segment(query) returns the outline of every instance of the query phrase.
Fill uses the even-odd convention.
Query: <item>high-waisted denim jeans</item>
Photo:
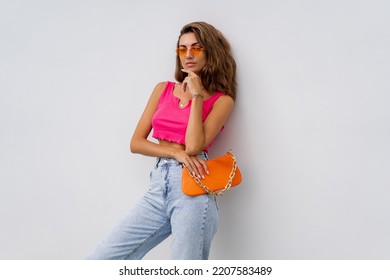
[[[86,259],[142,259],[146,253],[172,234],[171,253],[171,259],[208,259],[212,239],[216,232],[218,221],[218,211],[215,197],[204,195],[193,197],[183,194],[181,187],[182,164],[173,159],[163,158],[157,158],[155,167],[150,174],[151,181],[149,189],[135,207],[102,241]],[[199,156],[206,158],[207,154],[203,153]]]

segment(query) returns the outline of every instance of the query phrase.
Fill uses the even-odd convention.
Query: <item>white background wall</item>
[[[220,199],[221,223],[213,247],[211,259],[390,259],[390,127],[389,123],[390,5],[386,0],[274,1],[225,0],[169,1],[51,1],[1,0],[0,8],[0,259],[82,259],[114,224],[134,205],[147,188],[149,171],[155,159],[131,154],[128,147],[130,138],[151,91],[157,82],[173,79],[176,40],[181,27],[190,21],[204,20],[218,27],[231,42],[238,67],[239,94],[235,109],[224,131],[217,140],[212,155],[218,155],[232,147],[237,155],[244,177],[243,184]],[[169,239],[148,255],[148,259],[169,259]]]

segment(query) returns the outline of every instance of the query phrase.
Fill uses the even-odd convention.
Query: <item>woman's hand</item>
[[[196,155],[195,156],[191,156],[187,155],[184,151],[178,151],[175,155],[175,159],[179,162],[183,164],[193,175],[198,177],[204,179],[204,175],[209,173],[207,166],[206,161],[204,160],[200,157]]]
[[[203,86],[200,78],[197,74],[190,70],[187,70],[183,69],[181,70],[189,75],[184,79],[184,80],[182,84],[182,89],[181,87],[182,92],[186,92],[187,88],[191,94],[191,95],[195,94],[199,94],[203,96],[202,92],[203,88]]]

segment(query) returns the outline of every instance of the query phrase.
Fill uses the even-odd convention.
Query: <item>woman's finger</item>
[[[195,176],[197,176],[200,174],[197,174],[197,168],[193,161],[192,161],[191,157],[190,157],[186,159],[185,167],[186,165],[186,167],[189,171],[190,172]]]
[[[206,161],[199,157],[200,160],[199,161],[202,166],[203,169],[206,174],[209,175],[209,172]]]
[[[196,73],[190,70],[181,69],[182,71],[188,74],[188,76],[198,76],[195,74]]]
[[[209,174],[208,167],[207,169],[207,164],[205,160],[198,156],[194,156],[192,159],[195,165],[197,170],[194,172],[197,174],[198,178],[200,178],[204,179],[205,174]]]
[[[193,162],[195,166],[196,170],[195,171],[196,176],[199,178],[205,179],[204,178],[204,174],[203,165],[202,165],[197,157],[193,157]]]

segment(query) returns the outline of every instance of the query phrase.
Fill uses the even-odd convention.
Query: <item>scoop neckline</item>
[[[171,93],[178,101],[177,104],[176,104],[179,109],[183,109],[187,107],[192,103],[192,99],[190,99],[188,103],[185,106],[181,107],[179,106],[180,98],[181,97],[176,96],[174,93],[174,92],[176,85],[177,85],[181,84],[176,82],[171,82],[173,83],[173,87]],[[203,99],[203,102],[205,102],[209,100],[216,94],[217,94],[219,93],[214,93],[214,94],[210,96],[206,99]]]

